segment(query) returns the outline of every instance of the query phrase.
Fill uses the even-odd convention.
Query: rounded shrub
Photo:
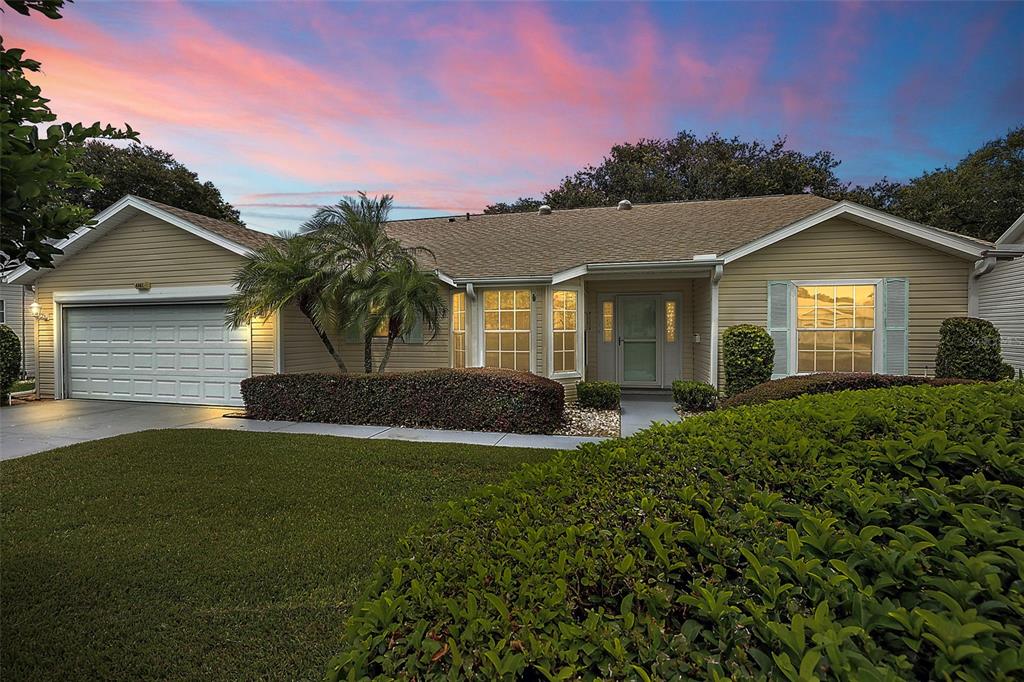
[[[940,336],[935,363],[936,376],[994,381],[1000,378],[1002,361],[1000,338],[999,332],[990,321],[977,318],[960,317],[945,319],[939,329]]]
[[[864,679],[1012,679],[1024,666],[1023,496],[1024,474],[1024,385],[1013,382],[937,387],[922,386],[818,396],[712,413],[556,456],[469,500],[450,504],[399,546],[373,579],[368,597],[354,607],[339,654],[329,663],[328,679],[478,679]]]
[[[722,335],[722,356],[726,382],[726,391],[728,395],[733,395],[771,379],[774,363],[774,343],[770,335],[764,328],[753,325],[743,324],[727,328]]]
[[[19,378],[21,366],[21,343],[15,332],[8,325],[0,325],[0,404],[8,405],[10,398],[10,391],[13,385]]]
[[[673,399],[682,409],[688,412],[703,412],[715,409],[718,402],[718,392],[716,388],[705,382],[676,380],[672,383]]]
[[[927,384],[939,386],[973,382],[965,379],[945,379],[906,375],[891,375],[864,373],[815,373],[817,374],[797,375],[769,381],[732,396],[722,402],[721,407],[726,408],[764,403],[793,398],[803,395],[830,393],[852,390],[862,390]]]
[[[1008,363],[1001,363],[1000,372],[1000,379],[1007,380],[1012,380],[1017,378],[1018,374],[1014,367]]]
[[[619,409],[621,398],[621,387],[618,383],[607,381],[587,381],[576,383],[578,407],[585,408],[605,410]]]

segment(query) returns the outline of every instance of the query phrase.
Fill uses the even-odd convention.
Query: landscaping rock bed
[[[608,437],[620,437],[620,418],[619,409],[603,410],[577,407],[576,405],[566,405],[562,427],[554,432],[557,435]]]

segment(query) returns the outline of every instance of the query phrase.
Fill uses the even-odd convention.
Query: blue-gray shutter
[[[767,327],[773,341],[775,351],[772,379],[788,376],[792,373],[790,366],[790,353],[792,330],[790,305],[791,301],[792,283],[787,281],[769,281],[768,286],[768,302]]]
[[[407,343],[423,343],[423,323],[420,315],[416,315],[416,319],[413,327],[409,333],[401,340]]]
[[[883,372],[887,374],[904,375],[908,373],[908,357],[909,281],[905,278],[886,278],[883,283],[882,299],[883,303],[883,336],[882,340]]]

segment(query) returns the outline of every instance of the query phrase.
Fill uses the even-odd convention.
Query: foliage
[[[336,347],[329,333],[342,325],[341,312],[338,301],[342,299],[340,288],[344,281],[344,273],[330,270],[319,261],[320,245],[306,235],[282,235],[281,239],[266,244],[250,253],[233,278],[238,292],[227,300],[227,323],[236,328],[250,324],[251,319],[266,317],[294,303],[312,325],[325,348],[341,372],[347,371],[340,349]]]
[[[0,404],[8,404],[11,391],[13,386],[20,376],[21,370],[21,342],[16,333],[8,325],[0,324]]]
[[[621,387],[618,383],[610,381],[581,381],[576,384],[577,396],[577,405],[581,408],[604,410],[619,410],[621,399]]]
[[[1005,380],[1012,380],[1017,378],[1018,374],[1014,367],[1011,364],[1003,362],[1000,367],[1000,374],[999,378]]]
[[[123,130],[97,123],[87,126],[80,123],[53,123],[56,119],[39,87],[32,84],[26,74],[42,70],[39,62],[25,57],[23,49],[6,47],[0,36],[0,224],[4,225],[0,239],[0,271],[25,264],[33,268],[52,267],[53,257],[61,252],[52,242],[63,239],[87,222],[92,212],[67,200],[66,193],[77,188],[96,188],[98,180],[73,168],[73,162],[81,153],[81,144],[92,138],[136,139],[136,133],[128,126]],[[59,18],[63,3],[50,0],[5,0],[12,9],[26,15],[35,10],[52,19]]]
[[[705,679],[1009,679],[1024,668],[1022,515],[1024,507],[1024,385],[1008,382],[989,385],[918,387],[818,396],[702,415],[674,425],[657,425],[630,438],[584,447],[525,469],[481,498],[454,504],[402,544],[397,560],[383,564],[368,596],[356,609],[340,651],[329,666],[328,679]]]
[[[100,180],[100,186],[71,188],[66,193],[69,202],[98,212],[113,204],[127,194],[131,194],[217,219],[242,225],[238,210],[224,200],[219,189],[211,181],[201,182],[197,174],[189,169],[167,152],[147,145],[133,144],[124,148],[96,140],[84,145],[84,150],[72,163],[74,169]]]
[[[716,409],[718,401],[718,390],[706,382],[677,380],[672,383],[672,389],[674,402],[687,412],[703,412]]]
[[[258,376],[242,380],[241,389],[248,416],[258,419],[417,427],[523,433],[550,433],[561,425],[564,408],[564,389],[560,383],[530,373],[507,370],[473,368],[362,375],[310,374],[286,374]]]
[[[1009,130],[1004,137],[986,142],[980,149],[971,152],[952,168],[946,167],[926,172],[904,184],[884,179],[868,187],[858,186],[848,191],[846,197],[863,204],[882,209],[911,220],[992,241],[1001,235],[1024,210],[1024,126]]]
[[[393,556],[409,527],[432,517],[440,504],[501,480],[525,464],[545,461],[553,452],[518,448],[205,429],[144,431],[72,445],[56,451],[0,462],[0,604],[0,681],[81,680],[280,680],[315,682],[322,679],[325,662],[334,654],[352,603],[362,595],[380,556]]]
[[[765,382],[730,397],[722,402],[721,407],[726,408],[759,404],[809,395],[846,391],[921,385],[944,386],[971,382],[967,380],[923,377],[919,376],[874,374],[868,373],[815,373],[817,374],[796,375]]]
[[[702,139],[687,130],[670,139],[642,139],[638,142],[615,145],[598,166],[589,165],[563,180],[559,186],[545,193],[543,200],[521,198],[513,204],[496,204],[486,207],[485,213],[533,211],[543,202],[557,209],[614,205],[623,198],[638,203],[666,201],[720,199],[773,194],[792,194],[810,192],[826,196],[836,196],[844,188],[833,171],[839,164],[828,150],[807,154],[786,148],[786,138],[780,137],[768,144],[734,138],[723,138],[716,132]]]
[[[722,335],[722,355],[727,395],[731,396],[769,380],[772,374],[774,363],[774,343],[769,333],[764,329],[755,325],[743,324],[727,328]]]
[[[1001,377],[1002,365],[1000,334],[991,322],[977,318],[960,317],[945,319],[939,329],[939,342],[936,355],[935,368],[937,377],[946,377],[985,380],[997,380]]]
[[[441,295],[440,282],[435,274],[418,268],[415,260],[404,258],[398,260],[388,269],[377,274],[367,287],[357,294],[356,300],[361,300],[364,295],[367,299],[364,309],[369,310],[368,328],[374,329],[382,325],[387,328],[387,341],[384,353],[378,368],[379,374],[384,372],[391,354],[395,340],[400,337],[408,337],[418,323],[432,331],[431,340],[435,337],[447,314],[445,297]]]

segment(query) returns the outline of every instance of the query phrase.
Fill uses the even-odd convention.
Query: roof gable
[[[54,258],[54,266],[58,269],[66,259],[82,250],[130,218],[143,214],[147,214],[223,248],[238,255],[247,255],[263,244],[274,240],[274,236],[131,195],[127,195],[120,200],[95,216],[92,227],[83,226],[55,245],[65,253]],[[53,270],[49,268],[37,270],[24,266],[14,270],[8,281],[23,284],[30,283],[40,276]]]

